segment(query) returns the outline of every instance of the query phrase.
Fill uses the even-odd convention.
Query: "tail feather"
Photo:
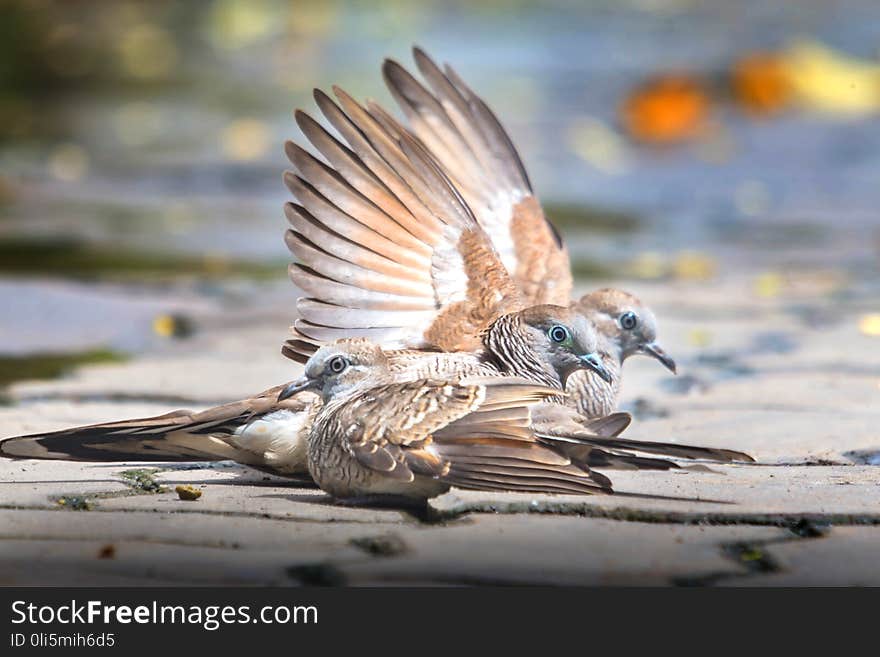
[[[211,427],[208,422],[192,426],[192,414],[186,411],[178,411],[159,417],[87,426],[46,433],[14,437],[0,441],[0,455],[11,458],[46,459],[105,462],[114,461],[154,461],[175,462],[199,460],[221,460],[237,457],[237,452],[233,447],[207,433]]]
[[[541,440],[555,451],[566,456],[574,463],[592,468],[626,470],[661,470],[680,469],[679,465],[672,461],[664,459],[646,457],[602,449],[586,442],[571,442],[558,440],[553,437],[540,436]]]
[[[533,427],[544,442],[560,446],[569,445],[565,449],[570,451],[581,445],[596,448],[591,465],[598,465],[598,459],[613,455],[615,467],[632,466],[655,468],[662,465],[665,470],[672,466],[660,459],[639,460],[632,452],[676,459],[695,459],[722,462],[754,462],[753,458],[744,452],[728,449],[673,443],[633,440],[619,436],[631,424],[631,416],[623,411],[593,419],[586,419],[569,407],[558,404],[544,403],[533,407]]]
[[[247,465],[265,466],[270,463],[273,446],[267,443],[277,433],[282,438],[296,431],[311,400],[301,394],[278,404],[277,398],[282,386],[277,386],[255,397],[196,412],[181,410],[153,417],[97,424],[44,433],[13,437],[0,441],[0,456],[11,458],[46,459],[101,462],[172,462],[226,460],[231,459]],[[274,433],[263,426],[252,432],[248,428],[259,423],[264,418],[270,418]]]
[[[610,438],[589,436],[584,439],[591,444],[609,449],[641,452],[674,458],[711,460],[718,462],[732,462],[737,461],[750,463],[754,462],[754,458],[743,452],[722,448],[716,448],[684,444],[632,440],[623,438]]]

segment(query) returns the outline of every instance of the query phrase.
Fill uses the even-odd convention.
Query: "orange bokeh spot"
[[[621,108],[621,119],[623,127],[632,138],[645,143],[666,144],[684,141],[698,136],[704,131],[710,110],[710,101],[706,90],[699,80],[686,75],[668,74],[649,79],[634,90],[624,102]]]
[[[734,97],[743,108],[755,114],[774,114],[785,108],[791,99],[791,88],[790,79],[784,61],[777,55],[770,53],[754,53],[743,58],[734,64],[732,71],[732,86]]]

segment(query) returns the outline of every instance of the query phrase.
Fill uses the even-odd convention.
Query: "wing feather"
[[[519,379],[497,378],[455,382],[426,380],[377,386],[341,402],[332,409],[334,421],[338,426],[353,427],[344,438],[346,449],[360,464],[379,473],[405,481],[412,481],[416,473],[468,488],[573,494],[611,492],[610,480],[542,443],[529,428],[529,404],[558,394],[557,390]],[[373,418],[369,423],[362,421],[366,417]]]
[[[572,286],[569,257],[558,233],[546,218],[534,194],[523,163],[511,139],[488,105],[467,86],[450,66],[440,69],[420,48],[414,48],[413,54],[418,69],[430,88],[424,86],[402,66],[393,60],[385,60],[383,74],[389,90],[406,115],[414,135],[433,155],[472,208],[479,222],[488,232],[501,259],[529,305],[546,303],[569,305]],[[371,112],[383,122],[394,120],[376,105]]]
[[[423,144],[390,116],[379,120],[342,90],[335,88],[338,104],[320,91],[314,95],[319,108],[343,139],[336,138],[308,114],[297,110],[295,117],[304,134],[329,163],[325,163],[292,141],[284,148],[295,169],[283,178],[300,203],[288,203],[284,210],[292,227],[284,239],[297,260],[289,269],[291,279],[308,297],[298,305],[300,316],[293,328],[296,349],[285,348],[282,352],[300,361],[309,345],[345,337],[368,337],[388,348],[437,348],[447,350],[477,349],[481,330],[499,315],[523,308],[523,301],[487,235],[454,183]]]

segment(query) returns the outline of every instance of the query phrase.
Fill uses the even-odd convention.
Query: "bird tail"
[[[632,440],[613,435],[597,435],[589,431],[577,431],[563,435],[551,435],[540,433],[539,437],[546,444],[575,461],[584,462],[594,468],[668,470],[681,467],[667,458],[706,460],[727,463],[736,461],[745,462],[754,462],[753,458],[745,453],[733,450],[681,444]],[[637,453],[655,455],[663,458],[641,456]]]
[[[626,470],[665,470],[676,469],[681,467],[674,462],[666,459],[640,456],[620,451],[604,449],[593,444],[593,438],[573,438],[538,434],[540,440],[549,447],[558,453],[564,455],[575,463],[583,464],[590,468]]]
[[[206,422],[194,424],[194,415],[187,411],[176,411],[161,416],[71,428],[59,431],[8,438],[0,442],[0,456],[11,458],[44,459],[102,462],[122,461],[143,462],[169,462],[219,460],[242,457],[240,451],[209,433],[215,430],[218,423]]]
[[[683,444],[634,440],[616,437],[589,438],[591,443],[599,447],[618,450],[633,451],[682,459],[708,460],[722,463],[739,462],[754,463],[755,459],[746,453],[729,449]]]

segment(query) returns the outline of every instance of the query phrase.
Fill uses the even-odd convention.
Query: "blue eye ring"
[[[629,311],[624,313],[620,316],[619,321],[621,327],[626,330],[631,330],[635,328],[638,323],[638,317],[633,311]]]
[[[350,361],[346,358],[342,356],[335,356],[328,361],[327,366],[329,370],[332,374],[339,374],[341,373],[350,366]]]
[[[571,338],[571,332],[567,327],[560,325],[553,325],[548,331],[548,336],[552,341],[560,344],[570,340]]]

